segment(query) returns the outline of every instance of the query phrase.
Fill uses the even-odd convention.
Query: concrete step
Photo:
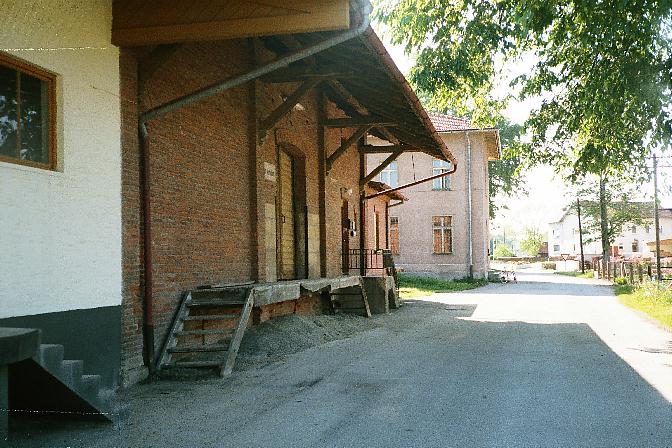
[[[81,396],[85,399],[91,404],[98,408],[100,408],[99,395],[101,388],[101,375],[82,375],[81,380],[82,385],[79,391]]]
[[[37,355],[37,362],[46,370],[56,377],[61,378],[62,376],[62,364],[64,353],[64,349],[63,345],[57,344],[40,344]]]
[[[82,379],[84,364],[82,360],[65,360],[61,362],[62,368],[62,373],[61,380],[71,389],[75,391],[79,391],[82,386]]]
[[[233,287],[231,288],[220,288],[202,289],[198,289],[191,291],[191,296],[194,301],[217,299],[228,299],[244,301],[249,291],[249,288],[241,287]]]

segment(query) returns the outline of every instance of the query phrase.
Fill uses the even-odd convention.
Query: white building
[[[548,236],[550,257],[557,257],[564,253],[574,257],[580,255],[579,227],[577,214],[573,211],[565,211],[558,221],[549,223],[549,232]],[[612,247],[612,254],[623,256],[627,258],[636,257],[653,258],[654,254],[647,247],[647,243],[655,240],[655,229],[653,223],[646,225],[630,225],[626,227],[622,234],[617,236]],[[600,256],[602,251],[599,236],[588,235],[584,234],[584,255],[587,261],[592,257]],[[661,209],[659,213],[660,225],[660,239],[672,238],[672,209]],[[585,240],[595,240],[587,244]]]

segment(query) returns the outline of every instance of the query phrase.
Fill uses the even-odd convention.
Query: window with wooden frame
[[[390,225],[389,229],[390,247],[391,253],[396,255],[400,253],[399,236],[399,224],[398,217],[390,217]]]
[[[0,161],[8,162],[48,169],[55,169],[55,76],[34,66],[0,53]]]
[[[452,163],[443,160],[437,159],[432,159],[432,176],[438,175],[452,170]],[[433,190],[450,190],[451,184],[451,180],[449,175],[432,180],[433,182]]]
[[[392,187],[398,187],[398,165],[396,161],[392,162],[386,167],[381,172],[379,176],[380,181]]]
[[[432,216],[433,228],[433,254],[452,254],[453,250],[452,239],[452,216]]]

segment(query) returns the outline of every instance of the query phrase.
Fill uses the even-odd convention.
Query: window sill
[[[0,169],[10,169],[24,172],[33,173],[37,173],[50,176],[59,176],[64,173],[56,169],[45,168],[26,165],[3,161],[0,161]]]

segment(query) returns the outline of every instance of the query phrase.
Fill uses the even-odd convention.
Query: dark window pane
[[[16,96],[17,92],[17,71],[6,67],[0,66],[0,156],[17,157],[18,152],[17,145],[17,129],[18,125]]]
[[[42,163],[49,163],[48,138],[48,88],[47,83],[37,78],[21,73],[21,125],[20,134],[21,142],[20,159],[27,160]]]

